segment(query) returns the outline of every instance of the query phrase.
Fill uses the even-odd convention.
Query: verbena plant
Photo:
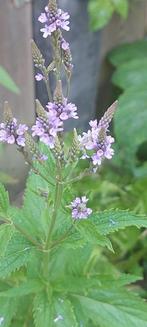
[[[43,24],[42,32],[44,38],[50,37],[53,53],[53,60],[47,68],[44,59],[36,44],[32,42],[33,56],[36,68],[40,70],[36,76],[37,81],[43,80],[46,84],[49,98],[49,102],[44,109],[38,100],[36,104],[37,117],[36,122],[30,130],[26,125],[17,123],[8,104],[4,105],[4,122],[0,124],[0,140],[5,143],[16,144],[18,151],[24,156],[25,160],[31,167],[25,192],[23,208],[15,208],[10,205],[8,194],[1,184],[0,189],[0,215],[2,223],[0,229],[0,327],[33,327],[71,326],[98,327],[147,327],[147,307],[143,300],[125,286],[136,281],[140,278],[133,275],[122,274],[109,261],[103,253],[103,248],[114,249],[108,236],[113,232],[128,226],[147,227],[147,218],[142,215],[137,215],[128,211],[118,210],[106,210],[102,212],[96,212],[86,205],[88,200],[86,196],[88,185],[86,185],[84,194],[76,194],[75,183],[88,175],[96,175],[105,158],[111,159],[114,152],[111,146],[114,140],[109,134],[109,125],[113,117],[117,105],[117,101],[109,108],[99,122],[91,121],[89,131],[79,136],[74,128],[71,146],[67,146],[64,141],[64,122],[70,118],[78,119],[76,106],[68,102],[69,85],[72,72],[72,59],[69,45],[62,36],[62,30],[69,30],[69,15],[58,8],[55,0],[50,0],[44,12],[39,17],[39,22]],[[61,77],[64,69],[67,79],[67,94],[63,96]],[[50,73],[54,76],[56,86],[52,95],[48,77]],[[87,167],[81,173],[77,168],[80,160],[87,160]],[[39,139],[39,143],[34,139],[37,135]]]

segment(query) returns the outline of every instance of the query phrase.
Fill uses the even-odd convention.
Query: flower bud
[[[63,162],[64,160],[64,156],[63,145],[62,145],[60,140],[58,136],[56,136],[55,139],[54,147],[54,151],[55,157],[59,160]]]
[[[57,103],[63,103],[64,99],[62,89],[62,84],[61,80],[58,80],[57,83],[56,88],[54,94],[54,102]]]
[[[51,13],[52,12],[56,13],[57,9],[57,4],[56,0],[49,0],[48,9]]]
[[[107,110],[104,115],[99,122],[99,127],[104,127],[102,128],[108,129],[110,123],[113,117],[117,107],[118,103],[117,99]]]
[[[8,102],[6,100],[4,103],[4,113],[3,111],[4,121],[6,123],[11,122],[13,120],[13,116],[12,111],[10,107]]]
[[[31,41],[32,49],[32,54],[34,62],[36,67],[40,68],[40,67],[44,66],[45,61],[41,53],[41,52],[36,44],[34,40]]]
[[[70,156],[69,157],[71,162],[76,161],[79,153],[80,151],[80,144],[78,135],[76,129],[74,128],[73,134],[74,132],[72,144],[70,152]]]

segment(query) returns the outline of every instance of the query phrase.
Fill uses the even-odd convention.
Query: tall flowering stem
[[[47,237],[45,248],[45,250],[48,250],[50,245],[51,237],[53,229],[55,225],[56,220],[58,212],[60,208],[62,196],[63,189],[62,176],[61,167],[58,161],[58,174],[56,178],[56,183],[55,194],[54,205],[53,212],[51,220]]]
[[[0,141],[9,144],[15,144],[35,174],[39,175],[53,190],[50,201],[48,189],[46,202],[48,212],[52,204],[52,212],[48,222],[48,230],[39,247],[43,252],[43,260],[42,265],[44,278],[48,278],[50,257],[50,253],[53,248],[67,238],[78,220],[89,219],[93,210],[88,206],[88,198],[84,195],[76,196],[75,199],[71,199],[71,203],[66,204],[66,210],[69,210],[71,221],[66,232],[58,240],[53,240],[54,233],[56,222],[59,217],[58,213],[60,209],[64,191],[63,186],[66,190],[68,184],[72,184],[86,176],[96,172],[105,159],[111,159],[114,153],[112,146],[114,139],[109,134],[109,127],[117,106],[117,102],[114,102],[107,110],[99,122],[97,120],[91,121],[89,130],[80,136],[74,128],[72,143],[68,151],[64,144],[64,124],[69,119],[78,119],[77,109],[76,105],[68,101],[70,82],[73,67],[72,62],[72,57],[69,44],[64,37],[63,32],[69,31],[69,14],[58,8],[56,0],[49,0],[48,6],[46,6],[44,12],[41,13],[38,20],[41,25],[40,31],[45,39],[49,38],[52,46],[53,54],[52,62],[47,66],[40,50],[34,41],[32,41],[32,53],[35,66],[38,71],[35,77],[38,82],[44,81],[47,89],[49,101],[44,108],[38,100],[36,100],[36,120],[33,126],[30,128],[24,124],[19,124],[13,116],[8,104],[9,103],[5,103],[4,110],[4,120],[0,125]],[[44,162],[49,158],[38,148],[36,138],[48,148],[48,156],[53,158],[53,160],[56,165],[56,176],[50,177],[44,172],[48,173],[48,169]],[[74,176],[74,169],[81,159],[88,159],[90,166],[78,175]],[[65,96],[62,85],[62,77],[63,67],[67,80],[67,93]],[[52,93],[50,86],[50,72],[55,78],[55,87]],[[36,240],[32,239],[28,234],[27,237],[32,243],[37,245]],[[33,164],[35,159],[40,165]],[[43,170],[39,169],[44,165]]]

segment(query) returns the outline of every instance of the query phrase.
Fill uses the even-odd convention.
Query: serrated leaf
[[[79,221],[75,226],[83,240],[87,243],[95,245],[99,245],[103,247],[107,246],[106,247],[110,250],[113,251],[112,245],[110,240],[106,237],[101,235],[98,230],[97,225],[93,224],[93,223],[90,219],[88,220]]]
[[[54,320],[53,312],[53,308],[51,299],[50,299],[45,291],[42,291],[36,295],[34,302],[34,306],[33,310],[34,314],[34,319],[35,327],[43,327],[48,326],[52,327],[53,325],[53,318]]]
[[[135,42],[121,45],[114,49],[109,53],[108,57],[111,63],[115,66],[119,66],[135,59],[141,60],[147,57],[147,40],[140,40]]]
[[[132,88],[124,92],[124,93],[119,99],[119,103],[118,110],[114,118],[115,126],[114,125],[115,130],[115,134],[119,145],[123,150],[125,155],[125,160],[135,165],[137,161],[136,154],[138,147],[147,140],[146,125],[147,120],[146,117],[147,116],[146,111],[147,96],[146,87],[144,86],[140,88]]]
[[[124,90],[129,88],[129,86],[138,88],[139,87],[143,87],[147,82],[147,60],[146,58],[142,58],[142,60],[138,59],[135,59],[128,62],[122,64],[118,67],[116,71],[113,75],[112,80],[113,83],[118,86],[122,89]]]
[[[3,223],[0,227],[0,257],[3,256],[4,256],[5,251],[10,240],[13,232],[13,228],[12,225],[4,224]]]
[[[14,298],[12,302],[12,300],[0,298],[0,326],[5,327],[11,327],[11,321],[16,312],[17,307],[18,303],[16,299]]]
[[[102,274],[90,272],[87,272],[87,277],[86,275],[80,276],[66,275],[60,280],[55,280],[54,288],[59,292],[61,292],[61,294],[65,292],[72,293],[84,294],[89,290],[96,290],[104,288],[121,288],[125,285],[128,285],[142,279],[141,277],[136,276],[128,274],[123,274],[115,273],[116,276],[112,276],[111,274]]]
[[[122,229],[131,226],[136,226],[137,228],[146,227],[147,227],[147,216],[142,215],[138,215],[132,212],[127,211],[123,210],[107,210],[105,211],[96,213],[90,216],[93,223],[95,223],[98,229],[100,234],[105,235],[109,234],[120,229]]]
[[[103,290],[94,291],[90,293],[86,296],[76,295],[73,297],[78,300],[78,305],[81,305],[81,309],[95,324],[99,324],[102,327],[108,327],[111,321],[111,327],[139,327],[137,326],[143,327],[147,327],[147,305],[140,299],[136,296],[124,290],[124,291],[117,290],[113,290],[109,289],[110,290]]]
[[[1,259],[0,257],[0,278],[5,278],[5,277],[10,275],[13,272],[26,264],[29,260],[29,256],[32,247],[28,241],[18,233],[16,232],[13,236],[8,245],[4,255]]]
[[[7,216],[7,211],[9,207],[9,198],[8,193],[5,189],[3,185],[0,182],[0,215],[2,215]]]
[[[63,299],[55,297],[54,297],[53,301],[54,307],[54,314],[53,327],[58,326],[69,327],[78,327],[78,326],[74,312],[71,302],[67,299]]]
[[[20,93],[20,91],[18,87],[12,79],[11,77],[5,69],[1,66],[0,67],[0,84],[12,92],[18,94]]]
[[[114,10],[114,7],[111,1],[109,0],[98,0],[100,1],[94,0],[90,0],[88,4],[88,10],[90,17],[90,24],[91,28],[95,31],[105,26],[109,21],[110,20]]]
[[[40,292],[43,288],[44,287],[43,283],[39,280],[33,280],[33,279],[25,282],[16,287],[12,288],[9,289],[3,292],[0,292],[0,297],[8,297],[12,298],[25,296],[33,293],[34,294]]]

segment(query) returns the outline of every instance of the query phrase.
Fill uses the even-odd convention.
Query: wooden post
[[[34,90],[32,68],[32,60],[30,42],[32,35],[32,21],[31,2],[18,8],[14,4],[11,0],[0,1],[0,65],[7,70],[20,89],[20,96],[10,92],[0,85],[0,118],[2,117],[3,109],[3,103],[6,99],[12,108],[14,116],[20,121],[30,125],[34,119]],[[23,188],[27,168],[21,155],[16,150],[15,146],[9,146],[5,145],[3,154],[0,153],[0,169],[18,179],[17,183],[12,189],[13,195],[18,192]]]

